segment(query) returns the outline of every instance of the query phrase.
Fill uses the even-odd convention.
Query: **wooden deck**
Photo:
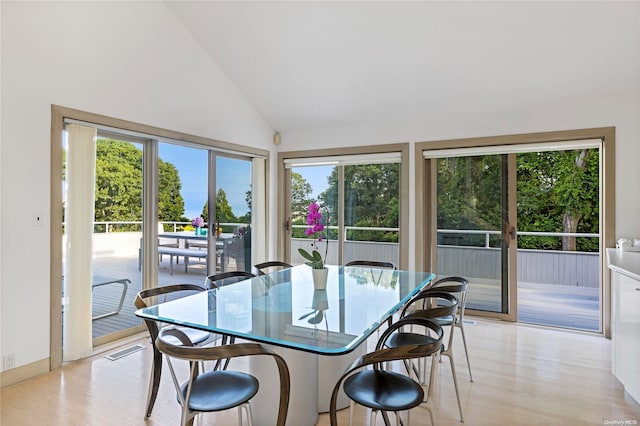
[[[141,324],[141,320],[134,315],[135,309],[133,302],[136,295],[141,288],[141,273],[138,269],[138,257],[106,257],[94,260],[94,274],[108,277],[127,278],[131,280],[122,309],[118,314],[99,319],[93,320],[93,338],[99,337]],[[203,286],[206,276],[206,270],[205,261],[198,259],[190,259],[187,273],[185,273],[182,258],[179,265],[174,265],[173,275],[170,275],[169,256],[163,256],[162,262],[160,263],[158,281],[160,285],[165,285],[177,283],[190,283]],[[118,304],[121,292],[121,287],[108,285],[94,289],[92,301],[93,316],[112,311]]]
[[[518,299],[517,316],[519,322],[596,332],[600,331],[600,304],[599,289],[583,287],[523,282],[519,282],[518,287]],[[467,309],[500,312],[500,289],[498,285],[470,281],[467,305]]]
[[[518,291],[518,321],[527,323],[590,331],[600,331],[600,313],[598,289],[528,283],[520,283]],[[93,321],[93,334],[94,338],[141,324],[141,320],[134,315],[135,308],[133,302],[136,294],[141,288],[141,274],[138,270],[137,257],[108,257],[94,260],[94,274],[104,276],[131,279],[121,313]],[[174,267],[174,275],[169,275],[169,257],[165,256],[159,267],[159,285],[175,283],[190,283],[203,285],[206,277],[206,270],[204,261],[192,259],[186,275],[181,261],[179,267]],[[108,285],[93,289],[93,316],[112,311],[118,304],[122,287]],[[497,300],[496,290],[483,285],[476,285],[472,283],[470,293],[483,294],[482,300]],[[482,306],[469,306],[469,308],[496,309],[488,303]],[[230,270],[235,268],[231,259]]]
[[[530,283],[518,283],[518,321],[520,322],[590,331],[600,331],[600,304],[599,289],[579,287]]]

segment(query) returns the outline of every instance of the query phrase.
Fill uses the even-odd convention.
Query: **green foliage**
[[[303,258],[307,260],[306,264],[314,269],[321,269],[325,266],[321,255],[318,250],[314,250],[310,253],[304,249],[300,248],[299,247],[298,251]]]
[[[312,190],[311,185],[304,179],[300,173],[296,172],[291,172],[291,216],[293,221],[301,222],[299,223],[304,225],[304,219],[308,205],[313,201],[310,197]]]
[[[582,150],[577,150],[518,154],[517,159],[518,181],[518,226],[521,231],[599,233],[599,153],[597,149],[588,150],[588,155],[579,161]],[[520,236],[517,245],[522,248],[563,250],[562,238],[557,237]],[[580,251],[597,251],[599,243],[595,238],[577,238],[576,249]],[[564,221],[566,214],[578,222],[576,230],[566,229]]]
[[[400,178],[399,163],[387,164],[353,165],[344,167],[345,194],[345,225],[360,227],[378,227],[399,228],[399,182]],[[329,187],[319,197],[320,202],[327,213],[326,220],[328,225],[337,225],[338,211],[338,169],[336,166],[328,178]],[[347,235],[347,239],[355,241],[363,241],[398,242],[398,233],[394,231],[350,230]],[[329,233],[329,238],[333,237]]]
[[[217,219],[221,222],[236,222],[237,220],[227,199],[225,189],[219,188],[216,194],[216,213]]]
[[[237,217],[235,216],[229,203],[227,199],[226,193],[223,188],[219,188],[216,194],[216,221],[223,223],[234,223],[238,221]],[[203,207],[202,217],[206,219],[208,216],[208,203],[207,201]]]
[[[517,214],[519,231],[599,233],[599,154],[597,150],[589,150],[588,155],[579,150],[523,153],[517,154]],[[502,219],[502,155],[444,158],[438,160],[438,229],[491,230],[500,230]],[[563,250],[561,237],[519,236],[518,248]],[[484,235],[439,234],[439,244],[485,246]],[[598,251],[598,240],[591,238],[577,238],[576,249],[582,251]],[[565,229],[567,216],[577,223],[577,230]],[[491,239],[493,247],[500,246],[501,239],[496,237]],[[582,162],[578,160],[582,152]]]
[[[246,191],[245,196],[245,201],[247,205],[248,209],[247,213],[246,214],[242,216],[238,216],[237,219],[238,222],[250,224],[252,219],[252,189],[250,189]]]
[[[158,177],[159,181],[158,204],[158,216],[160,221],[172,221],[182,217],[184,214],[184,200],[181,194],[182,185],[177,168],[172,164],[159,159],[158,162]]]
[[[307,206],[313,201],[310,197],[312,190],[311,186],[303,177],[300,173],[292,171],[291,176],[291,217],[292,225],[306,225]],[[304,232],[304,228],[292,228],[292,238],[306,238]]]
[[[126,221],[142,221],[142,189],[143,185],[142,162],[142,151],[133,144],[110,139],[98,139],[96,146],[96,177],[95,200],[95,221],[107,221],[111,222]],[[159,220],[166,221],[181,217],[184,213],[184,200],[180,194],[181,184],[177,169],[172,164],[159,160],[159,199],[158,212]],[[133,225],[114,225],[113,230],[118,231],[139,230],[139,226]]]
[[[143,184],[142,167],[142,151],[132,144],[108,139],[99,139],[96,145],[96,173],[95,196],[95,221],[140,221],[142,217],[142,188]],[[116,225],[113,230],[132,230],[132,225]]]
[[[439,229],[492,230],[499,230],[501,226],[502,209],[501,170],[501,158],[497,156],[475,156],[469,157],[442,158],[438,160],[437,189],[438,210],[437,225]],[[439,244],[446,244],[468,246],[485,246],[484,235],[442,234],[439,238]]]

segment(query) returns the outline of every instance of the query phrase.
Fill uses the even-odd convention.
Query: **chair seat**
[[[410,378],[404,375],[395,372],[375,370],[363,370],[347,378],[344,383],[344,390],[347,396],[359,404],[370,408],[385,411],[403,411],[417,406],[421,404],[424,398],[424,392],[421,386]]]
[[[200,375],[194,380],[189,401],[189,409],[201,412],[208,412],[224,410],[235,407],[247,402],[258,392],[259,386],[258,380],[253,376],[246,373],[235,371],[212,371]],[[181,389],[184,396],[186,392],[186,383]]]
[[[453,321],[453,317],[450,315],[442,317],[435,318],[431,319],[442,326],[451,325]]]
[[[199,344],[205,341],[211,337],[211,333],[209,332],[199,330],[185,327],[173,327],[171,326],[166,328],[169,329],[173,328],[178,329],[188,336],[190,340],[193,344]],[[174,345],[182,345],[178,338],[168,335],[164,337],[168,342]]]
[[[399,332],[391,335],[385,344],[385,346],[390,347],[399,347],[407,345],[417,345],[430,344],[434,343],[436,339],[426,335],[406,332]]]

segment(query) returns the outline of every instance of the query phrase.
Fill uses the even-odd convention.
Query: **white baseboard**
[[[41,360],[25,365],[1,372],[0,375],[0,387],[4,387],[18,383],[35,377],[50,372],[50,362],[49,357]]]

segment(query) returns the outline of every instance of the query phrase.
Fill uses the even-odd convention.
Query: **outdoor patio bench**
[[[158,249],[158,254],[166,255],[170,255],[170,275],[174,274],[173,273],[173,260],[175,255],[177,261],[178,256],[183,256],[184,258],[185,273],[189,272],[188,271],[189,257],[206,259],[207,255],[207,251],[205,250],[171,247],[161,246]]]

